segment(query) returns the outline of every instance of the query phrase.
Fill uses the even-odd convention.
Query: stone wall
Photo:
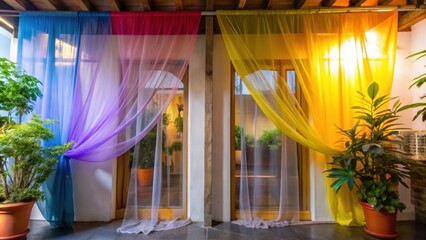
[[[411,197],[412,203],[415,207],[415,215],[416,221],[426,224],[426,161],[414,161],[419,165],[415,167],[416,171],[411,177]]]

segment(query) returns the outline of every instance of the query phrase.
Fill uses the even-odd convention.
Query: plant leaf
[[[368,96],[369,96],[371,100],[374,100],[377,95],[379,91],[379,86],[377,82],[373,82],[373,84],[372,82],[368,88]]]

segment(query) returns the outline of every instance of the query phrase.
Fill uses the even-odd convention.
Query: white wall
[[[205,92],[204,88],[205,84],[205,36],[198,36],[196,44],[189,64],[189,68],[188,117],[188,184],[187,188],[188,194],[188,217],[194,221],[198,221],[202,222],[204,219],[204,139],[205,105]]]
[[[231,77],[231,67],[230,60],[226,51],[224,42],[221,35],[215,35],[214,39],[213,60],[213,141],[213,150],[212,165],[213,169],[212,180],[213,184],[212,191],[212,219],[219,221],[230,221],[230,209],[231,205],[230,196],[231,187],[230,156],[230,149],[231,145],[230,140],[231,112]]]
[[[115,159],[110,161],[95,163],[86,162],[71,160],[70,163],[73,180],[74,195],[75,219],[77,221],[108,221],[112,219],[115,213],[115,192],[115,188],[113,182],[115,178],[116,166],[115,168],[116,161]]]
[[[70,160],[70,166],[72,174],[74,197],[74,221],[109,221],[115,218],[115,202],[116,186],[115,188],[116,159],[110,161],[95,163],[83,162],[74,160]],[[31,219],[43,220],[44,219],[36,205],[31,213]]]
[[[413,90],[408,88],[411,84],[411,71],[407,71],[407,69],[411,69],[412,62],[406,59],[407,56],[411,54],[410,44],[412,32],[398,32],[396,60],[395,63],[394,79],[392,89],[391,96],[398,97],[403,105],[412,103],[413,96],[412,98]],[[411,199],[410,189],[405,188],[401,185],[399,189],[401,201],[407,205],[407,209],[402,213],[398,213],[398,219],[414,219],[414,207],[411,203],[410,197]],[[401,114],[400,122],[406,126],[411,128],[412,124],[412,119],[414,110],[408,110],[403,114]],[[410,181],[409,179],[405,181],[410,186]]]
[[[409,53],[415,53],[426,49],[426,19],[416,24],[411,27],[411,42],[410,40],[411,52]],[[423,59],[413,62],[410,70],[411,74],[410,80],[426,72],[426,58],[421,58]],[[426,93],[426,84],[421,88],[414,88],[413,101],[418,102],[420,97]],[[419,119],[414,122],[412,126],[413,130],[426,130],[426,123],[421,121],[421,119]],[[410,59],[411,62],[414,59]]]
[[[1,45],[0,52],[0,58],[5,58],[10,59],[11,55],[10,51],[11,51],[12,33],[11,33],[7,31],[2,27],[0,25],[0,47]]]

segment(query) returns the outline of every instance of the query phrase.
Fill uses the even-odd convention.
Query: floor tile
[[[375,240],[377,239],[364,233],[363,227],[346,227],[331,223],[327,224],[299,224],[281,228],[271,228],[267,230],[257,229],[252,229],[230,223],[219,223],[210,228],[205,228],[199,223],[195,223],[176,229],[158,232],[154,232],[146,236],[142,234],[122,234],[115,231],[121,224],[121,219],[107,223],[101,222],[76,222],[72,229],[58,228],[52,228],[46,221],[30,221],[30,231],[27,240],[43,240],[47,239],[64,240],[108,240],[112,239],[135,240],[157,240],[161,239],[174,240],[283,240],[281,239],[290,240]],[[425,239],[426,233],[426,225],[412,221],[402,221],[397,224],[398,239],[405,240],[412,240]]]

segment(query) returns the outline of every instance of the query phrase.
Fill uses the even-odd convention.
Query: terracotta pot
[[[236,165],[241,165],[241,150],[235,150],[235,161]]]
[[[369,204],[365,202],[359,202],[363,208],[364,215],[365,217],[366,225],[363,230],[368,234],[375,237],[383,239],[394,239],[398,237],[398,235],[396,232],[396,219],[397,213],[389,213],[383,210],[378,212],[374,210],[374,208]]]
[[[31,202],[27,202],[8,204],[0,204],[0,240],[7,239],[19,240],[20,239],[26,239],[26,236],[29,231],[28,227],[30,215],[35,201]]]
[[[154,168],[147,168],[143,169],[137,169],[137,174],[138,182],[139,186],[148,186],[152,185],[153,181],[153,172]]]

